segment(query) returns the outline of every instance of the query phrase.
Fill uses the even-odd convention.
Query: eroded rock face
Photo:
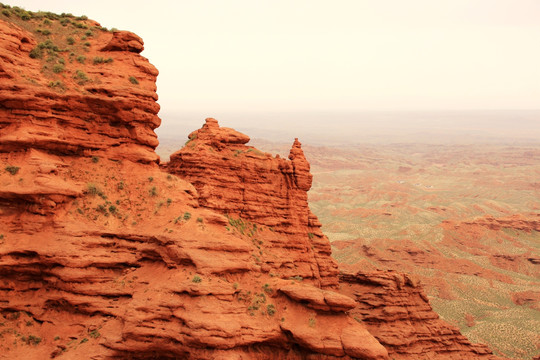
[[[372,272],[345,273],[340,275],[341,287],[341,292],[350,296],[356,300],[357,306],[349,313],[356,319],[362,322],[367,328],[388,351],[391,359],[497,359],[485,345],[472,344],[454,327],[445,322],[433,311],[421,286],[409,276],[395,271],[374,271]]]
[[[245,145],[249,141],[249,137],[229,128],[220,127],[215,119],[209,118],[201,129],[190,134],[188,143],[180,150],[172,155],[166,167],[169,172],[184,177],[194,184],[198,191],[200,205],[233,216],[237,216],[270,227],[279,232],[294,233],[300,228],[305,229],[311,228],[319,233],[320,225],[314,226],[310,222],[311,213],[307,201],[307,192],[310,188],[312,176],[309,172],[309,165],[301,149],[301,145],[296,138],[291,150],[290,161],[276,157]]]
[[[330,256],[331,250],[328,240],[319,229],[321,225],[315,215],[310,211],[307,200],[307,192],[311,187],[312,178],[309,165],[302,151],[300,142],[296,139],[293,144],[288,160],[272,156],[247,145],[249,137],[232,129],[220,127],[215,119],[208,118],[202,128],[190,134],[188,143],[180,150],[172,155],[169,163],[165,165],[167,171],[191,182],[198,191],[200,205],[227,215],[235,221],[239,218],[253,223],[279,235],[270,239],[275,256],[265,258],[265,266],[272,272],[279,272],[285,277],[293,276],[294,270],[304,278],[313,280],[324,287],[336,287],[337,266]]]
[[[294,164],[286,159],[270,163],[291,184],[282,191],[293,194],[278,204],[243,199],[252,207],[287,212],[292,220],[282,225],[274,214],[275,228],[236,215],[234,223],[210,207],[201,207],[198,190],[189,182],[160,170],[153,150],[157,143],[153,129],[159,125],[155,89],[156,70],[140,55],[142,40],[132,33],[101,31],[93,21],[68,17],[65,32],[59,23],[67,18],[50,18],[51,34],[76,32],[81,27],[92,27],[87,46],[52,34],[47,44],[43,34],[31,30],[44,26],[41,18],[12,22],[0,21],[1,68],[0,99],[0,332],[0,353],[8,358],[93,358],[288,359],[339,357],[346,360],[359,355],[368,359],[387,359],[387,351],[367,330],[344,313],[353,300],[319,287],[337,285],[337,268],[329,256],[330,248],[309,211],[305,195],[310,168],[296,145]],[[241,147],[250,139],[246,136],[208,121],[209,129],[220,129],[217,138],[209,131],[208,141],[223,152],[230,146]],[[325,303],[306,304],[294,294],[298,286]],[[55,43],[69,48],[75,54],[83,50],[85,59],[72,57],[54,49]],[[62,75],[58,78],[46,68],[48,61],[41,57],[50,56]]]
[[[331,355],[340,358],[387,359],[387,351],[368,331],[344,313],[355,304],[350,297],[319,288],[313,280],[301,278],[310,268],[295,265],[283,251],[273,250],[273,243],[294,240],[293,236],[273,232],[260,226],[251,233],[226,230],[226,218],[208,209],[199,207],[194,186],[151,165],[101,158],[95,163],[90,158],[44,154],[38,150],[10,155],[9,160],[22,166],[15,175],[5,171],[0,172],[0,183],[8,189],[36,187],[37,177],[47,176],[42,188],[57,197],[56,203],[34,204],[22,197],[4,197],[0,203],[0,299],[0,321],[4,335],[0,340],[0,348],[7,357],[76,359],[81,358],[171,358],[206,359],[210,358],[287,359],[324,359]],[[278,253],[287,271],[271,273],[265,259],[274,259]],[[1,154],[0,161],[2,168],[6,163],[6,154]],[[42,172],[32,177],[39,167]]]
[[[35,148],[59,154],[92,155],[100,156],[106,152],[109,158],[146,162],[156,162],[158,158],[154,151],[158,143],[154,130],[160,123],[155,82],[158,72],[146,59],[137,53],[143,50],[142,40],[132,33],[124,32],[110,33],[91,26],[92,35],[85,40],[73,39],[73,45],[66,44],[66,38],[55,34],[62,26],[54,27],[56,22],[49,26],[53,35],[46,37],[39,33],[31,32],[0,18],[0,151],[7,152]]]
[[[94,26],[86,58],[96,55],[111,56],[112,61],[86,63],[72,58],[92,79],[80,84],[65,58],[67,76],[62,91],[46,84],[54,78],[39,60],[28,57],[37,35],[0,19],[0,65],[0,355],[10,359],[120,359],[389,359],[386,345],[393,354],[417,354],[427,349],[454,354],[452,339],[460,337],[451,329],[448,337],[414,328],[423,341],[391,343],[395,336],[385,325],[396,318],[381,308],[403,313],[403,304],[386,297],[386,292],[396,295],[391,280],[373,300],[368,310],[366,299],[353,292],[338,293],[337,267],[330,256],[330,245],[319,229],[321,225],[309,210],[306,192],[311,186],[309,167],[298,141],[294,141],[289,160],[274,158],[245,145],[250,138],[232,129],[221,128],[210,118],[202,129],[191,135],[191,142],[174,156],[166,170],[183,178],[169,174],[156,165],[154,128],[159,125],[155,91],[156,70],[139,53],[143,42],[133,34],[100,32],[93,21],[68,17],[67,27]],[[377,321],[366,325],[353,319],[346,311],[356,311],[369,317],[371,309]],[[50,27],[58,31],[64,18],[52,16]],[[36,29],[38,16],[18,25]],[[362,283],[356,275],[354,286]],[[440,324],[440,333],[449,332]]]

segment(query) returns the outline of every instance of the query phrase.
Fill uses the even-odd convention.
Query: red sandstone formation
[[[79,40],[81,27],[93,27],[85,57],[110,56],[114,61],[82,64],[65,58],[65,82],[59,90],[54,75],[43,70],[44,60],[29,57],[29,52],[48,35],[28,31],[41,26],[43,17],[29,13],[30,20],[18,20],[3,14],[0,25],[0,214],[0,355],[10,359],[110,359],[114,358],[263,359],[389,359],[387,347],[394,355],[451,354],[452,358],[471,359],[486,353],[470,346],[456,331],[437,321],[434,331],[418,326],[405,328],[412,341],[397,341],[387,325],[406,312],[411,320],[437,318],[425,302],[408,310],[410,293],[399,293],[391,283],[375,296],[347,290],[338,294],[338,271],[316,217],[308,209],[306,191],[312,186],[309,166],[296,140],[288,160],[274,158],[245,145],[250,138],[231,129],[221,128],[211,119],[171,161],[167,170],[184,178],[175,177],[159,169],[153,149],[157,143],[152,130],[159,125],[155,91],[156,70],[139,54],[143,42],[132,33],[106,33],[90,20],[48,15],[49,27],[60,34],[72,34]],[[83,85],[71,78],[77,67],[91,76]],[[349,311],[365,315],[366,325],[354,320]],[[359,275],[344,284],[356,287],[361,283]],[[394,323],[402,335],[404,323]],[[67,41],[56,34],[53,41]],[[371,312],[375,322],[368,321]]]
[[[138,54],[143,48],[142,40],[134,34],[126,32],[110,33],[92,25],[91,21],[80,21],[93,34],[82,41],[83,33],[69,32],[75,44],[66,46],[65,30],[56,20],[51,26],[44,26],[52,35],[46,36],[26,30],[8,20],[13,20],[14,16],[0,18],[0,151],[7,152],[35,148],[59,154],[71,154],[83,156],[102,155],[106,152],[109,158],[146,162],[158,161],[154,150],[158,143],[157,138],[153,130],[160,125],[155,82],[158,72],[146,59]],[[35,58],[29,57],[31,50]]]
[[[190,134],[188,143],[180,150],[172,155],[170,161],[166,166],[167,171],[185,179],[194,185],[198,192],[200,205],[224,214],[232,218],[241,218],[263,226],[280,235],[269,239],[276,254],[267,257],[263,261],[266,271],[279,272],[284,277],[299,275],[306,279],[312,279],[324,287],[335,287],[337,283],[337,266],[330,256],[331,249],[328,241],[320,229],[321,225],[317,218],[310,211],[307,200],[307,192],[311,186],[312,176],[309,171],[309,165],[302,151],[300,142],[296,139],[290,152],[289,160],[271,156],[245,144],[249,141],[249,137],[232,129],[220,127],[215,119],[208,118],[201,129]],[[289,255],[285,258],[280,256],[279,251],[286,251]]]
[[[320,235],[320,225],[310,211],[307,202],[307,192],[310,188],[312,176],[309,172],[309,166],[301,149],[301,145],[296,138],[289,156],[292,161],[271,156],[245,144],[249,142],[249,137],[232,129],[220,127],[215,119],[208,118],[201,129],[190,134],[186,146],[171,156],[171,160],[166,166],[168,171],[188,179],[198,189],[200,205],[212,209],[234,216],[238,216],[271,227],[280,232],[289,233],[296,233],[299,228],[312,230]],[[263,206],[267,203],[275,204],[275,206]]]
[[[349,313],[356,319],[364,324],[368,329],[388,351],[390,358],[397,359],[496,359],[485,345],[473,345],[453,327],[440,319],[430,306],[427,297],[420,286],[409,276],[393,271],[376,271],[374,272],[361,272],[340,275],[342,293],[350,296],[356,300],[357,306]]]

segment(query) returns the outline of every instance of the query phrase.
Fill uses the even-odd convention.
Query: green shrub
[[[155,186],[153,187],[149,190],[150,195],[154,197],[157,196],[157,189]]]
[[[107,210],[106,205],[102,204],[99,204],[96,209],[97,211],[102,213],[107,216],[110,215],[107,212]]]
[[[32,18],[32,14],[30,12],[23,10],[16,15],[19,15],[22,20],[27,21],[31,19]]]
[[[42,34],[47,36],[51,34],[51,31],[47,29],[41,31]]]
[[[198,217],[196,221],[199,223],[203,223],[203,218],[202,217]]]
[[[13,175],[17,174],[20,168],[20,167],[8,165],[8,166],[5,167],[5,170],[9,172],[12,176]]]
[[[183,219],[187,221],[190,220],[191,216],[192,215],[188,212],[185,212],[183,216]]]
[[[139,82],[134,76],[130,76],[129,79],[129,81],[133,84],[138,85],[139,83]]]
[[[149,182],[152,182],[153,181],[153,177],[148,177]]]
[[[21,339],[24,342],[28,345],[37,345],[41,342],[41,338],[33,335],[29,335],[28,337],[22,336]]]
[[[196,283],[200,283],[202,280],[200,276],[196,275],[195,275],[192,280],[192,282]]]
[[[33,335],[29,335],[28,337],[23,336],[22,338],[20,339],[28,345],[37,345],[41,342],[41,338]]]
[[[117,210],[116,206],[112,205],[110,206],[109,207],[109,211],[111,214],[115,214]]]
[[[65,88],[64,84],[60,81],[52,81],[47,85],[51,88],[58,88],[64,90],[65,90]]]
[[[41,15],[46,18],[44,22],[44,23],[49,20],[54,20],[56,20],[60,19],[60,16],[57,14],[50,12],[40,12]],[[50,21],[46,24],[50,25]]]
[[[87,193],[93,196],[97,195],[102,196],[103,194],[101,190],[93,183],[88,183],[87,186]]]
[[[98,330],[97,329],[95,330],[91,330],[93,331],[89,332],[89,336],[93,338],[97,338],[100,337],[100,334]]]
[[[54,73],[60,73],[64,71],[64,66],[61,64],[55,64],[52,69]]]
[[[43,22],[44,25],[51,25],[52,23],[47,17]]]
[[[56,52],[60,51],[60,49],[49,39],[44,42],[38,44],[38,47],[41,49],[47,49]]]
[[[69,45],[73,45],[75,43],[75,39],[72,37],[68,37],[66,40]]]
[[[41,59],[43,57],[41,49],[42,48],[36,47],[35,48],[31,50],[29,54],[30,58],[35,59]]]
[[[74,79],[76,79],[79,85],[82,85],[89,81],[88,77],[87,76],[83,71],[79,70],[77,70],[75,76],[74,74]]]
[[[92,157],[92,162],[94,163],[98,163],[99,161],[99,157],[95,156]]]
[[[3,9],[2,12],[3,15],[7,17],[10,17],[11,16],[11,12],[9,10],[5,9]]]
[[[267,304],[267,311],[268,315],[273,316],[275,314],[276,310],[274,305],[273,304],[269,304],[268,306]]]
[[[86,57],[82,55],[78,56],[76,59],[79,63],[84,64],[86,59]]]
[[[289,277],[289,280],[303,281],[303,277],[301,276],[297,276],[299,275],[295,276]]]

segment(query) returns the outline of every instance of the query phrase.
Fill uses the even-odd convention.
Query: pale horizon
[[[182,112],[201,113],[201,118],[227,112],[313,112],[507,110],[540,109],[540,48],[536,45],[540,35],[540,2],[532,0],[514,1],[503,0],[401,1],[240,1],[155,1],[151,3],[138,1],[97,1],[89,2],[18,0],[3,3],[33,11],[38,10],[86,15],[106,27],[132,31],[145,39],[145,49],[143,53],[160,71],[157,84],[162,118],[168,114]]]

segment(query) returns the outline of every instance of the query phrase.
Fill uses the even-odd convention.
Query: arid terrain
[[[84,16],[28,11],[0,4],[0,260],[0,359],[313,359],[415,360],[420,359],[498,359],[485,344],[474,344],[433,311],[421,283],[402,271],[362,269],[342,272],[331,255],[331,245],[307,199],[314,179],[299,139],[289,142],[285,156],[268,153],[251,146],[249,136],[208,118],[176,144],[169,161],[159,161],[155,129],[161,125],[156,84],[158,70],[140,54],[144,48],[143,39],[128,31],[109,30]]]
[[[323,230],[332,243],[332,255],[344,269],[397,269],[413,275],[424,284],[433,307],[443,318],[454,324],[473,341],[486,343],[499,354],[517,358],[528,359],[540,352],[540,158],[540,146],[528,145],[402,145],[371,145],[340,147],[303,147],[314,174],[314,185],[309,194],[310,205],[323,224]],[[280,146],[260,140],[259,148],[282,153]]]
[[[144,40],[129,31],[109,30],[85,16],[30,11],[0,3],[0,359],[334,359],[395,360],[498,359],[495,353],[529,359],[538,353],[538,199],[539,151],[537,147],[458,146],[452,147],[410,145],[313,147],[293,138],[284,146],[256,140],[211,118],[160,148],[155,130],[161,125],[156,83],[159,71],[142,55]]]

